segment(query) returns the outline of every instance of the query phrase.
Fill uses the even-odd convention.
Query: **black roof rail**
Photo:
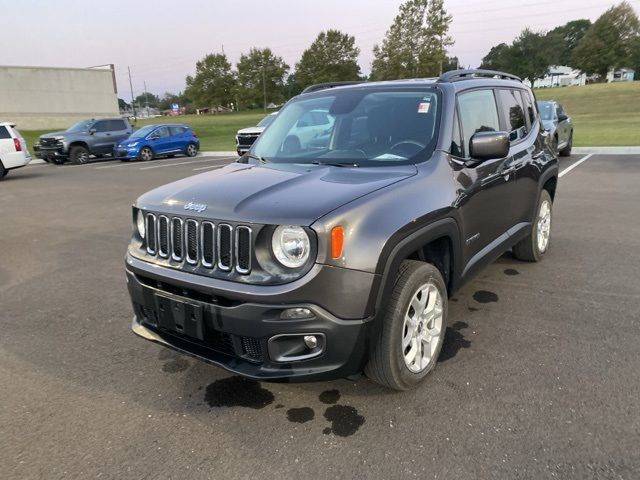
[[[329,82],[317,84],[312,85],[307,87],[301,92],[302,94],[309,93],[325,89],[358,84],[365,83],[365,81],[342,81],[338,82]]]
[[[451,82],[475,78],[496,78],[519,81],[522,81],[520,77],[505,72],[480,69],[469,69],[471,70],[462,69],[460,70],[455,70],[446,72],[439,77],[438,82]]]

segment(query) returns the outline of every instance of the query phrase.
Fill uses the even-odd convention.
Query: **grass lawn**
[[[579,87],[569,87],[538,89],[535,90],[536,97],[541,100],[548,99],[558,100],[563,106],[574,122],[574,146],[627,146],[640,145],[640,81],[605,84],[596,84]]]
[[[640,81],[561,88],[535,89],[537,99],[555,99],[561,102],[574,122],[574,146],[625,146],[640,145]],[[191,126],[200,137],[202,151],[235,151],[235,134],[238,129],[255,125],[265,114],[260,111],[249,111],[229,114],[213,115],[190,115],[178,117],[162,117],[138,121],[138,127],[150,124],[173,122],[185,123]],[[20,130],[31,148],[39,136],[48,130],[34,131]]]

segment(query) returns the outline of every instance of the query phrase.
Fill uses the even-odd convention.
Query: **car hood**
[[[301,165],[251,165],[235,163],[220,169],[184,179],[155,189],[141,196],[135,206],[146,210],[199,218],[263,224],[280,224],[309,225],[331,211],[362,196],[400,181],[416,174],[417,170],[413,164],[395,167],[353,168]]]
[[[265,129],[265,127],[260,127],[254,126],[256,127],[250,127],[241,129],[237,131],[237,134],[261,134]]]
[[[55,132],[49,132],[40,136],[39,138],[51,138],[59,136],[63,136],[68,135],[68,132],[64,131],[59,131]]]

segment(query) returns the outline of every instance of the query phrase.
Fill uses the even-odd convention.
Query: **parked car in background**
[[[566,113],[560,103],[554,100],[547,101],[537,101],[538,108],[540,112],[540,116],[545,129],[549,132],[553,149],[561,156],[569,156],[572,150],[573,126],[571,119]]]
[[[14,123],[8,122],[0,122],[0,179],[4,178],[10,170],[22,167],[26,165],[30,162],[31,158],[24,139],[16,128]]]
[[[159,124],[157,125],[148,125],[135,131],[127,138],[115,145],[113,153],[114,157],[126,161],[133,159],[148,161],[161,156],[171,157],[177,154],[184,154],[190,157],[196,156],[200,146],[199,140],[196,134],[188,125],[180,124]]]
[[[78,164],[87,163],[92,155],[97,157],[112,154],[115,144],[128,137],[134,131],[127,118],[105,118],[103,119],[89,119],[79,121],[65,131],[53,132],[42,135],[34,146],[35,156],[54,163],[61,164],[68,160]]]
[[[273,120],[278,112],[273,112],[262,118],[256,126],[238,130],[236,136],[237,154],[240,156],[247,152],[258,137]]]

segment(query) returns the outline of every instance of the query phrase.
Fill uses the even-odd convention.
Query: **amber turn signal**
[[[343,226],[339,225],[332,228],[331,233],[331,257],[336,260],[342,256],[343,245],[344,235]]]

